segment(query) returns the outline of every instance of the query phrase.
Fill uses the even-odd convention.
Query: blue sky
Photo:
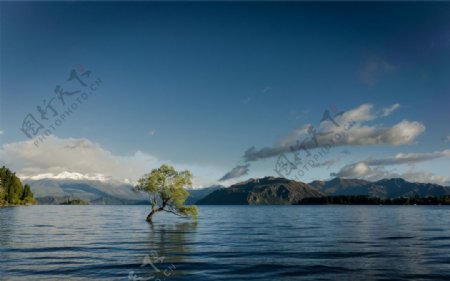
[[[370,178],[399,175],[414,180],[448,183],[448,153],[450,90],[450,3],[155,3],[151,2],[117,3],[62,2],[24,3],[0,2],[0,93],[0,159],[26,177],[58,174],[63,171],[135,179],[139,173],[150,170],[165,161],[178,167],[191,169],[197,177],[196,185],[212,185],[238,165],[225,184],[252,177],[272,175],[280,152],[293,159],[288,147],[308,135],[300,130],[293,143],[279,144],[298,128],[328,126],[320,121],[325,110],[349,112],[346,121],[352,112],[360,117],[349,138],[332,149],[316,165],[335,160],[329,168],[315,167],[299,180],[328,179],[330,174]],[[45,142],[36,147],[20,129],[28,113],[40,117],[36,107],[55,96],[55,85],[66,85],[71,69],[92,70],[92,78],[99,78],[103,83]],[[393,157],[401,153],[410,153],[408,162],[383,166],[370,166],[368,159]],[[281,147],[276,155],[247,162],[243,154],[252,146],[256,150]],[[396,136],[408,131],[412,136],[404,141],[379,136],[379,128],[391,129],[403,121],[409,122],[390,132]],[[129,162],[128,168],[142,166],[122,175],[120,163],[110,168],[110,162]],[[368,126],[375,143],[361,136]],[[77,146],[76,156],[67,151],[68,144]],[[89,157],[105,160],[92,165]],[[392,107],[392,112],[383,117],[382,111]],[[65,97],[69,103],[75,101],[75,95]]]

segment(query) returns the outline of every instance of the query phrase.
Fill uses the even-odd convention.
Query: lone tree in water
[[[197,206],[185,206],[184,203],[189,194],[184,188],[191,185],[192,174],[187,170],[180,172],[176,171],[173,167],[163,164],[160,168],[154,169],[148,174],[139,179],[138,184],[134,187],[134,191],[139,192],[145,192],[149,194],[150,202],[152,207],[151,211],[148,215],[146,220],[151,223],[154,214],[161,211],[172,213],[176,215],[181,216],[197,218]]]

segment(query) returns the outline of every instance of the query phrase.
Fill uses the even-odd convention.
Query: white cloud
[[[99,144],[94,143],[87,139],[62,139],[55,136],[50,136],[37,148],[32,141],[25,141],[5,144],[0,151],[0,156],[6,163],[10,163],[16,171],[26,177],[48,174],[58,175],[66,172],[87,175],[95,174],[102,175],[106,178],[114,178],[118,179],[131,178],[135,179],[144,174],[151,167],[155,167],[158,163],[158,159],[137,150],[133,155],[121,156],[115,155],[101,147]]]
[[[372,169],[364,162],[360,162],[356,163],[344,166],[337,174],[332,174],[338,177],[355,178],[364,177],[372,173]]]
[[[3,145],[0,149],[0,158],[13,170],[22,177],[31,179],[46,178],[90,179],[106,181],[108,180],[126,182],[134,182],[140,177],[151,170],[160,166],[163,162],[174,166],[178,169],[189,169],[194,175],[193,182],[194,186],[203,185],[208,185],[215,182],[222,172],[212,167],[186,163],[173,163],[170,161],[164,161],[139,150],[129,155],[117,155],[103,148],[100,144],[94,143],[87,139],[73,139],[75,138],[62,139],[55,136],[50,136],[36,148],[32,140],[11,143]]]
[[[393,171],[389,171],[381,167],[372,168],[367,166],[365,163],[361,162],[354,166],[350,166],[343,169],[337,174],[334,173],[330,175],[337,177],[350,178],[358,178],[367,180],[371,181],[375,181],[388,178],[402,178],[410,182],[433,183],[448,186],[450,185],[450,177],[438,175],[430,172],[418,171],[413,171],[402,173],[397,173]],[[359,171],[356,166],[362,167]]]
[[[154,136],[156,133],[156,129],[151,129],[148,133],[149,136]]]
[[[450,157],[450,149],[439,151],[434,152],[422,153],[399,153],[392,157],[388,157],[379,159],[372,159],[365,161],[368,165],[372,166],[391,165],[408,164],[412,164],[420,162],[428,161],[440,158]]]
[[[373,105],[368,104],[364,104],[356,108],[348,111],[340,115],[332,117],[332,120],[326,118],[321,120],[320,124],[316,129],[312,124],[307,124],[299,128],[293,130],[286,135],[281,137],[274,146],[257,149],[253,146],[244,153],[244,159],[247,161],[254,161],[265,158],[276,156],[283,153],[302,149],[302,145],[307,149],[313,149],[330,146],[359,145],[402,145],[411,143],[421,134],[425,131],[425,126],[419,122],[404,120],[390,127],[378,125],[368,125],[365,123],[384,116],[383,112],[376,114],[373,109]],[[391,112],[394,107],[390,106]]]
[[[394,104],[389,107],[383,108],[380,113],[383,116],[389,116],[391,113],[400,108],[400,104],[396,103],[398,104]]]
[[[65,171],[57,174],[51,173],[44,173],[32,176],[20,175],[19,175],[21,179],[37,180],[46,179],[61,179],[82,180],[89,180],[106,182],[111,180],[111,177],[105,177],[104,175],[100,174],[83,174],[75,172],[69,172]],[[124,179],[124,182],[131,182],[127,179]]]
[[[0,135],[3,135],[4,131],[2,130],[0,130]]]
[[[429,182],[441,184],[449,184],[450,178],[444,176],[440,176],[427,172],[414,172],[412,171],[400,174],[389,171],[385,169],[385,166],[408,164],[412,165],[419,162],[429,161],[440,158],[450,157],[450,150],[439,151],[426,153],[399,153],[392,157],[388,157],[377,159],[367,159],[367,160],[349,164],[343,167],[336,173],[331,174],[332,176],[348,178],[361,178],[371,180],[378,180],[384,178],[401,177],[409,181],[422,182]]]
[[[408,181],[413,182],[430,183],[434,183],[442,185],[449,186],[450,184],[450,178],[445,176],[436,175],[432,173],[428,172],[409,172],[401,174],[401,177]]]
[[[347,123],[351,121],[357,122],[361,122],[374,120],[377,116],[373,113],[373,108],[375,107],[371,104],[363,104],[353,109],[347,111],[342,114],[340,118],[340,123]],[[328,124],[330,123],[325,123]]]
[[[224,175],[219,181],[224,181],[240,177],[248,174],[250,164],[245,164],[247,165],[239,165],[235,167],[229,172]]]

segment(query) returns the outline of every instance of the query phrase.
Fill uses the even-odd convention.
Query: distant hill
[[[298,203],[302,198],[319,197],[324,196],[324,194],[305,183],[295,181],[283,178],[267,177],[259,179],[251,179],[247,181],[233,185],[227,188],[218,189],[197,202],[198,205],[247,205],[270,204],[285,205]]]
[[[350,196],[365,195],[370,197],[385,198],[414,197],[437,197],[446,195],[450,195],[450,187],[427,183],[412,183],[400,178],[384,179],[375,182],[371,182],[357,179],[350,179],[336,178],[329,181],[315,181],[309,184],[311,186],[330,196],[337,196],[346,195]]]
[[[347,192],[353,192],[353,190],[366,185],[372,183],[364,180],[357,179],[335,178],[328,181],[321,181],[317,180],[308,184],[313,187],[327,195],[349,195],[351,194],[346,194],[347,190],[352,190]],[[359,193],[355,195],[360,195]]]
[[[35,194],[36,200],[41,204],[60,204],[74,198],[78,198],[90,204],[96,205],[129,204],[148,204],[147,198],[143,195],[135,193],[131,190],[132,186],[127,184],[89,180],[54,179],[43,179],[39,180],[25,180],[25,182],[31,186]]]
[[[149,201],[147,196],[143,194],[137,194],[132,191],[132,185],[110,182],[105,182],[90,180],[54,179],[42,179],[40,180],[25,180],[31,187],[39,204],[57,205],[77,198],[82,200],[91,205],[137,205],[141,204],[148,205]],[[193,204],[200,199],[212,192],[223,187],[219,185],[200,189],[187,189],[190,195],[186,201],[187,206]]]

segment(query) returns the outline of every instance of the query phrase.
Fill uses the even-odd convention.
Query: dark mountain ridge
[[[437,197],[446,195],[450,195],[450,187],[429,183],[417,183],[409,182],[401,178],[384,179],[374,182],[357,179],[348,179],[337,178],[324,182],[315,181],[309,184],[329,196],[339,196],[343,195],[354,196],[363,195],[371,197],[382,198],[417,197]]]
[[[383,199],[394,198],[437,197],[450,195],[450,187],[429,183],[412,183],[400,178],[384,179],[374,182],[359,179],[335,178],[328,181],[314,181],[308,184],[283,178],[267,177],[257,179],[250,179],[246,181],[235,184],[227,188],[218,189],[197,202],[200,205],[245,205],[272,204],[277,205],[296,204],[305,198],[316,198],[328,196],[365,196]]]
[[[231,186],[227,188],[220,189],[213,192],[197,202],[200,205],[250,205],[269,204],[280,205],[295,204],[304,198],[325,196],[324,194],[305,183],[295,181],[283,178],[267,177],[259,179],[251,179]]]

